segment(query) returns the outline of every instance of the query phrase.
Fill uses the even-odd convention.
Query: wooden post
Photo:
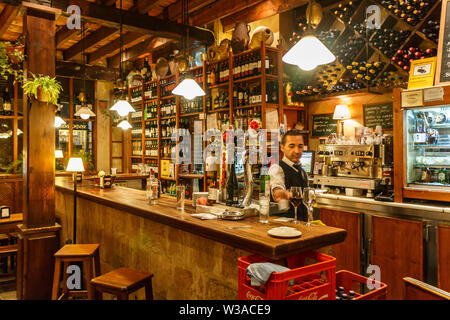
[[[19,244],[17,294],[18,299],[47,299],[51,298],[52,277],[54,260],[53,256],[59,246],[59,241],[58,237],[60,226],[55,223],[55,162],[54,158],[55,140],[54,120],[55,116],[55,106],[25,98],[24,113],[24,172],[23,206],[24,222],[19,227]],[[27,71],[36,74],[55,76],[56,49],[55,44],[55,18],[56,10],[49,7],[24,2],[22,5],[27,9],[23,19],[23,28],[26,40]]]

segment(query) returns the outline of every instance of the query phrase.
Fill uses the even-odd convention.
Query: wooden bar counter
[[[90,182],[85,182],[77,187],[77,243],[100,243],[100,249],[102,273],[122,266],[155,273],[153,292],[156,299],[237,299],[237,257],[253,254],[260,254],[272,259],[279,259],[303,251],[319,248],[344,241],[346,234],[345,230],[331,227],[319,226],[306,227],[302,225],[297,226],[303,235],[295,239],[280,239],[269,236],[266,231],[274,227],[293,224],[276,222],[271,217],[268,224],[260,224],[257,217],[249,217],[240,221],[210,220],[202,220],[189,216],[196,211],[186,199],[184,212],[177,210],[175,197],[162,196],[156,205],[148,205],[144,191],[114,186],[112,189],[101,189]],[[56,179],[56,214],[62,226],[61,245],[72,236],[73,202],[73,184],[71,178],[60,177]],[[228,229],[232,226],[252,226],[248,229]]]

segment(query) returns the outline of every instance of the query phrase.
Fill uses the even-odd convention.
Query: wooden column
[[[33,99],[25,99],[24,110],[24,175],[23,206],[24,222],[19,227],[19,245],[18,268],[17,295],[19,299],[50,299],[51,291],[53,267],[53,255],[58,248],[59,242],[58,236],[60,227],[55,221],[55,164],[54,160],[55,140],[54,120],[55,116],[55,105],[39,102]],[[27,9],[23,19],[23,28],[26,41],[27,73],[55,76],[56,49],[55,44],[55,17],[56,11],[49,7],[24,2],[23,6]]]

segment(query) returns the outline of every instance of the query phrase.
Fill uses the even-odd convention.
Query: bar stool
[[[100,297],[102,300],[102,293],[108,293],[116,296],[118,300],[128,300],[130,294],[144,287],[145,287],[145,292],[146,300],[153,300],[152,281],[153,274],[145,272],[124,268],[120,268],[95,278],[91,280],[91,283],[94,288],[95,293],[100,293]]]
[[[52,300],[59,300],[66,297],[83,295],[87,294],[88,299],[94,299],[94,290],[90,283],[91,279],[101,274],[100,271],[99,244],[70,244],[63,247],[54,254],[55,258],[55,264],[52,294]],[[85,275],[86,287],[87,291],[79,291],[69,290],[67,287],[67,281],[68,277],[67,273],[67,269],[71,262],[82,262]],[[60,285],[61,269],[61,262],[64,266],[63,285],[63,291],[62,295],[58,297]]]

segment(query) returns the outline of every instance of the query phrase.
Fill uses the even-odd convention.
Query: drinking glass
[[[313,218],[313,206],[315,202],[315,190],[316,189],[307,187],[303,189],[303,204],[306,206],[308,214],[307,221],[306,225],[309,226],[311,225],[311,222]]]
[[[260,199],[260,203],[259,222],[262,223],[268,223],[270,205],[270,201],[269,197],[261,197]]]
[[[184,207],[185,191],[185,186],[183,185],[178,185],[180,186],[176,186],[176,190],[177,206],[177,210],[181,210],[184,211]]]
[[[291,222],[298,225],[300,222],[297,218],[297,210],[302,201],[302,188],[300,187],[291,187],[290,190],[291,196],[290,201],[294,207],[295,211],[295,216],[293,221]]]

